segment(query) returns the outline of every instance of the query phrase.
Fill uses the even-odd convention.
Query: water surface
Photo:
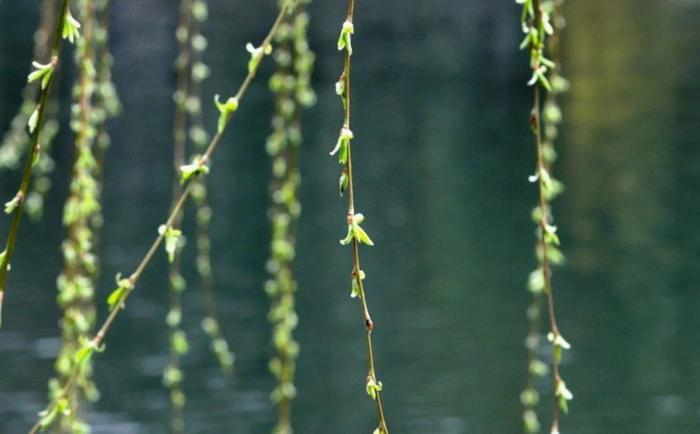
[[[524,382],[527,291],[524,280],[534,266],[532,225],[528,216],[536,195],[527,178],[534,168],[532,140],[527,125],[530,102],[527,57],[516,50],[520,38],[517,6],[508,2],[390,0],[358,4],[353,119],[358,203],[377,246],[362,253],[374,323],[377,358],[392,433],[503,434],[520,432],[519,392]],[[574,346],[562,370],[576,397],[561,431],[567,434],[695,434],[700,431],[700,302],[697,273],[700,262],[700,83],[700,2],[689,0],[592,0],[567,3],[568,26],[563,43],[564,72],[573,85],[563,104],[565,120],[556,172],[568,189],[554,207],[569,264],[554,275],[561,328]],[[210,181],[212,186],[214,263],[223,327],[238,357],[234,382],[221,377],[198,325],[202,315],[201,296],[193,287],[186,295],[186,323],[192,350],[186,358],[187,433],[269,433],[275,411],[267,399],[273,384],[266,367],[270,352],[266,297],[262,289],[269,236],[266,218],[268,163],[264,148],[272,105],[262,79],[252,89],[215,159]],[[374,428],[373,405],[364,392],[366,365],[363,332],[356,303],[348,297],[349,251],[336,243],[344,234],[344,201],[337,198],[337,165],[327,154],[336,139],[342,112],[332,87],[342,66],[334,45],[343,15],[343,2],[316,2],[312,7],[311,43],[319,58],[315,79],[320,101],[306,116],[298,265],[299,357],[295,426],[297,433],[370,433]],[[113,274],[132,270],[162,223],[169,204],[174,38],[177,15],[171,1],[116,2],[113,10],[115,74],[125,111],[112,125],[113,142],[106,169],[102,299],[111,291]],[[25,433],[45,404],[46,386],[57,349],[55,278],[61,267],[61,210],[71,158],[70,137],[64,130],[56,147],[57,172],[43,223],[24,225],[9,284],[0,347],[0,433]],[[108,338],[108,351],[97,358],[96,375],[103,396],[89,415],[95,433],[167,433],[168,396],[161,384],[161,371],[167,362],[165,254],[158,256]],[[204,90],[206,97],[234,90],[245,71],[244,43],[260,39],[274,14],[273,2],[210,1],[209,62],[213,73]],[[15,110],[31,57],[31,34],[38,18],[38,1],[0,2],[0,128],[5,129]],[[17,175],[0,176],[1,196],[12,197]],[[213,107],[207,108],[208,126],[215,124]],[[65,110],[70,89],[60,88]],[[541,384],[546,403],[548,385]]]

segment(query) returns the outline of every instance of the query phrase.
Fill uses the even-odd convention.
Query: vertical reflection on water
[[[696,299],[687,283],[693,273],[678,281],[685,253],[671,238],[678,216],[674,206],[674,199],[687,193],[687,185],[674,182],[680,145],[674,133],[680,114],[674,76],[686,66],[677,42],[682,36],[672,30],[673,12],[668,3],[620,1],[599,3],[567,2],[569,21],[563,58],[572,86],[565,114],[566,123],[561,168],[568,191],[561,205],[565,219],[561,225],[570,232],[571,240],[567,242],[572,276],[577,276],[582,284],[563,301],[567,314],[575,315],[574,342],[579,342],[572,371],[577,377],[595,379],[578,388],[576,409],[569,422],[590,427],[579,432],[602,432],[615,425],[617,432],[639,433],[678,432],[698,418],[689,406],[695,398],[686,388],[688,362],[678,357],[693,331],[682,328],[683,304]],[[592,417],[600,421],[597,427],[589,426]]]

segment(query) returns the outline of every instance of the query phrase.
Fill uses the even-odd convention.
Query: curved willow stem
[[[101,327],[89,342],[85,342],[83,346],[75,355],[76,367],[56,398],[45,410],[41,412],[41,417],[28,433],[33,434],[52,424],[56,414],[65,410],[66,398],[75,386],[79,373],[79,368],[84,361],[92,357],[93,353],[104,350],[104,341],[106,336],[120,312],[124,310],[128,299],[145,270],[151,262],[155,254],[164,242],[173,240],[173,227],[191,194],[196,180],[208,172],[207,164],[216,150],[233,118],[234,110],[223,111],[218,130],[210,142],[204,154],[196,159],[191,165],[180,167],[184,188],[161,229],[145,255],[136,268],[128,277],[123,279],[118,276],[118,287],[110,296],[108,300],[111,310]],[[263,52],[271,49],[271,41],[281,22],[288,6],[284,6],[277,18],[262,42],[260,54],[258,61],[250,63],[248,73],[235,95],[228,100],[235,101],[236,108],[246,94],[258,71]],[[190,166],[196,166],[193,171]]]
[[[5,212],[12,215],[12,220],[7,237],[5,248],[0,254],[0,328],[2,324],[2,308],[6,283],[19,232],[22,217],[34,167],[37,162],[41,152],[40,139],[46,113],[49,102],[49,98],[56,71],[60,63],[61,43],[64,37],[74,40],[79,25],[70,15],[68,7],[70,0],[63,0],[58,18],[49,62],[45,64],[35,62],[36,71],[29,75],[29,81],[41,81],[42,88],[38,105],[28,120],[29,129],[32,136],[30,149],[26,159],[19,188],[14,198],[5,204]]]
[[[50,154],[54,139],[59,129],[58,116],[58,103],[56,95],[50,95],[46,115],[46,119],[42,128],[40,140],[41,145],[41,157],[33,171],[32,181],[26,199],[25,211],[32,220],[39,220],[43,213],[43,206],[45,197],[51,186],[50,174],[53,172],[55,164]],[[31,140],[31,135],[26,131],[27,124],[36,106],[36,98],[39,90],[36,85],[28,84],[23,91],[23,100],[18,111],[10,123],[10,127],[3,137],[0,147],[0,169],[12,170],[18,168],[21,158],[27,153]],[[49,58],[51,38],[56,21],[56,10],[57,0],[43,0],[41,7],[41,15],[39,27],[34,36],[34,59],[40,59]]]
[[[331,155],[338,154],[339,163],[343,165],[343,169],[339,182],[341,195],[347,190],[348,202],[348,210],[346,218],[348,227],[348,232],[346,238],[340,241],[342,245],[352,244],[353,269],[351,273],[352,285],[352,296],[359,298],[363,322],[365,327],[366,342],[368,357],[368,368],[366,389],[371,398],[375,401],[378,420],[378,426],[374,432],[376,434],[388,434],[388,428],[383,407],[381,391],[383,387],[382,383],[377,379],[372,335],[375,325],[370,316],[366,294],[363,282],[366,276],[361,267],[360,256],[360,244],[373,245],[372,240],[360,225],[364,220],[364,215],[356,213],[351,142],[354,136],[351,129],[351,61],[353,52],[352,45],[352,36],[354,32],[354,26],[353,22],[355,6],[355,0],[349,0],[347,16],[342,28],[338,42],[338,49],[344,51],[344,69],[336,85],[336,92],[342,99],[344,110],[343,124],[337,144]]]
[[[563,256],[558,249],[559,241],[553,221],[551,202],[563,189],[562,184],[551,176],[551,168],[554,158],[553,140],[556,132],[552,132],[552,124],[549,120],[553,109],[549,109],[549,115],[545,121],[549,131],[543,135],[542,108],[542,89],[547,90],[552,96],[555,90],[552,83],[561,82],[555,61],[544,56],[545,49],[548,44],[552,48],[552,39],[557,32],[551,18],[555,13],[552,2],[544,0],[517,0],[523,4],[522,23],[526,36],[520,48],[529,48],[533,73],[529,85],[533,86],[533,106],[530,118],[530,123],[535,139],[536,161],[536,173],[530,178],[531,182],[536,182],[538,187],[538,205],[533,214],[538,230],[538,243],[536,251],[539,261],[538,269],[530,275],[530,289],[535,293],[534,308],[530,310],[532,324],[528,344],[531,374],[544,372],[534,353],[537,349],[539,336],[533,337],[532,333],[539,316],[539,293],[546,295],[550,331],[547,336],[552,345],[551,371],[552,375],[552,418],[550,434],[558,434],[560,410],[568,412],[568,403],[573,397],[562,377],[559,368],[563,351],[569,349],[570,345],[561,335],[556,318],[551,271],[551,265],[563,262]],[[523,395],[525,431],[536,432],[540,426],[533,408],[537,402],[537,396],[531,381]],[[559,42],[555,38],[554,45]]]

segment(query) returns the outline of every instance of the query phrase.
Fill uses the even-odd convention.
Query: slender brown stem
[[[542,111],[541,100],[542,87],[539,81],[534,84],[532,119],[536,143],[536,161],[538,178],[539,228],[539,240],[541,252],[540,265],[544,283],[544,289],[547,299],[548,316],[550,325],[550,335],[553,347],[551,364],[552,374],[552,410],[551,433],[558,433],[559,417],[558,390],[561,379],[559,372],[559,363],[557,359],[557,338],[560,334],[555,311],[555,305],[549,260],[547,234],[551,212],[547,197],[545,179],[543,174],[547,172],[547,165],[544,158],[541,115]],[[533,0],[535,12],[535,22],[539,23],[542,19],[542,13],[540,0]]]
[[[143,273],[164,241],[165,233],[163,230],[155,239],[145,255],[134,271],[128,278],[130,285],[125,291],[120,300],[114,307],[96,334],[91,341],[91,347],[100,349],[106,336],[120,312],[125,309],[127,299],[131,294]],[[168,227],[172,227],[192,192],[193,187],[200,175],[196,174],[188,181],[170,213],[164,225]],[[223,135],[230,124],[235,114],[228,117],[223,129],[213,137],[202,159],[204,161],[208,161],[221,141]],[[49,411],[55,407],[57,402],[66,397],[74,386],[81,365],[77,365],[64,387],[48,408]],[[249,71],[243,83],[235,94],[237,99],[241,102],[258,71],[259,65]],[[261,44],[264,47],[270,44],[272,38],[277,30],[288,7],[288,2],[281,9],[277,18]],[[33,434],[37,433],[41,427],[41,420],[39,420],[28,433]]]
[[[356,236],[352,238],[352,250],[353,264],[352,277],[355,281],[358,289],[362,316],[366,332],[366,341],[368,357],[368,381],[376,382],[377,379],[372,334],[375,326],[370,315],[367,298],[363,284],[359,241]],[[351,68],[352,64],[350,51],[346,49],[344,53],[344,70],[342,78],[344,82],[344,118],[343,127],[350,130],[351,118]],[[352,219],[355,214],[355,197],[351,142],[347,143],[347,160],[345,170],[348,180],[348,220]],[[379,429],[385,434],[389,433],[382,402],[381,392],[377,391],[375,400],[379,425]],[[355,0],[349,0],[347,20],[351,24],[354,18]]]
[[[32,144],[26,158],[19,189],[16,195],[18,202],[14,212],[3,256],[0,262],[0,328],[2,324],[2,308],[7,277],[9,270],[9,265],[13,256],[19,232],[21,220],[23,214],[25,201],[31,180],[35,157],[40,150],[39,140],[44,120],[46,110],[55,74],[51,74],[47,84],[41,93],[36,127],[32,134]],[[68,0],[62,0],[58,23],[55,32],[50,61],[55,70],[59,65],[63,28],[68,7]]]
[[[538,199],[541,215],[539,222],[539,227],[541,256],[541,265],[544,281],[544,289],[547,299],[548,314],[551,332],[553,337],[560,335],[556,318],[552,284],[551,281],[551,271],[548,256],[548,243],[545,238],[546,232],[548,210],[549,206],[546,197],[544,183],[540,178],[538,192],[539,199]],[[537,166],[539,171],[545,170],[544,161],[542,153],[542,145],[541,122],[540,116],[541,110],[541,90],[539,85],[535,85],[534,92],[534,103],[533,114],[536,120],[536,125],[535,129],[536,141]],[[553,382],[552,386],[553,390],[552,413],[552,432],[558,432],[559,408],[557,400],[557,391],[560,380],[558,362],[556,359],[556,351],[552,351],[552,378]]]
[[[39,87],[32,83],[28,83],[25,87],[22,94],[22,104],[10,123],[10,128],[4,133],[0,147],[0,169],[15,169],[18,165],[19,161],[29,146],[31,138],[26,128],[28,119],[36,107],[36,99],[39,92]],[[43,0],[41,6],[40,21],[39,26],[34,35],[34,46],[33,53],[34,59],[45,59],[49,57],[51,40],[55,26],[57,0]]]

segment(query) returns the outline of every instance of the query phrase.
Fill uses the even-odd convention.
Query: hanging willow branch
[[[183,312],[182,295],[188,285],[181,273],[181,265],[180,252],[183,245],[180,228],[183,216],[178,214],[171,227],[161,226],[160,231],[166,235],[166,248],[170,263],[169,280],[170,307],[166,319],[169,330],[169,346],[170,360],[163,373],[163,384],[170,390],[171,414],[171,432],[176,433],[184,433],[184,407],[187,400],[182,387],[184,374],[181,368],[181,358],[190,350],[186,334],[181,325]],[[175,170],[185,164],[188,119],[187,108],[189,92],[192,36],[191,37],[192,5],[191,0],[180,0],[180,21],[175,34],[179,45],[179,51],[175,63],[177,82],[174,100],[176,104],[173,135],[173,162]],[[176,205],[182,191],[179,180],[175,177],[172,188],[172,208]]]
[[[272,169],[270,184],[270,204],[268,214],[272,229],[272,239],[267,267],[270,277],[264,287],[272,303],[268,317],[272,327],[274,353],[268,366],[278,382],[270,397],[277,406],[277,421],[273,434],[289,434],[293,432],[291,423],[292,401],[296,395],[294,380],[299,344],[294,340],[293,332],[297,325],[298,319],[295,309],[295,294],[297,286],[294,276],[297,225],[301,210],[298,194],[301,178],[299,167],[299,156],[302,139],[301,128],[301,109],[314,105],[316,98],[310,86],[310,79],[315,59],[314,54],[310,51],[307,40],[308,15],[303,8],[310,0],[296,1],[280,27],[276,39],[278,46],[275,56],[277,70],[270,80],[270,88],[275,96],[275,113],[272,119],[273,132],[267,139],[266,147],[271,159]]]
[[[558,250],[559,240],[551,209],[551,201],[562,192],[563,186],[551,174],[551,166],[555,159],[554,144],[558,109],[554,95],[564,82],[559,75],[555,59],[545,57],[545,47],[549,44],[550,49],[557,46],[558,31],[554,24],[561,21],[554,2],[536,0],[515,0],[523,5],[522,18],[523,31],[527,34],[520,47],[529,49],[533,74],[528,84],[534,87],[534,99],[530,122],[536,142],[536,173],[529,179],[538,185],[538,205],[532,214],[537,225],[538,241],[536,251],[539,262],[538,269],[531,274],[529,286],[534,295],[533,304],[530,309],[531,331],[527,341],[529,353],[530,375],[529,383],[522,396],[524,407],[524,421],[526,432],[538,432],[539,424],[534,408],[537,403],[537,394],[534,388],[534,376],[544,373],[542,362],[536,356],[539,338],[539,325],[540,293],[546,296],[550,331],[547,338],[552,344],[552,356],[551,367],[553,396],[551,434],[559,434],[559,411],[568,411],[568,403],[573,397],[562,377],[559,368],[563,351],[569,349],[570,345],[560,333],[556,318],[550,265],[563,262],[563,254]],[[542,88],[550,93],[544,111],[546,121],[542,122]],[[548,128],[543,134],[543,125]]]
[[[95,101],[93,109],[98,125],[96,135],[96,142],[95,155],[98,162],[98,183],[101,191],[104,164],[102,164],[105,154],[111,143],[111,139],[107,127],[107,120],[115,117],[121,112],[122,108],[112,77],[113,58],[109,48],[109,36],[110,20],[109,15],[111,4],[111,0],[94,0],[96,12],[95,31],[95,55],[97,66],[97,79],[95,91]],[[98,215],[93,221],[96,228],[102,226],[102,216]]]
[[[5,213],[13,216],[6,242],[5,248],[0,254],[0,327],[2,323],[2,308],[6,283],[12,257],[14,253],[23,213],[34,167],[40,159],[41,151],[40,140],[49,101],[49,97],[56,72],[60,62],[61,46],[62,39],[67,39],[72,43],[78,38],[80,25],[69,12],[69,0],[62,1],[49,61],[44,64],[37,61],[32,62],[35,69],[28,77],[29,82],[39,82],[41,87],[40,98],[38,103],[27,121],[28,128],[32,137],[30,150],[27,155],[19,188],[14,198],[5,203]]]
[[[67,398],[76,385],[80,372],[80,367],[97,352],[104,351],[104,341],[119,313],[125,309],[127,300],[134,290],[143,273],[160,247],[164,242],[168,253],[177,242],[179,235],[173,228],[191,194],[196,180],[209,172],[208,165],[235,113],[257,74],[262,58],[272,52],[271,41],[281,22],[288,6],[282,9],[259,47],[254,47],[250,44],[251,59],[248,65],[248,74],[235,94],[222,103],[216,97],[216,102],[220,112],[217,132],[210,142],[205,152],[191,163],[179,168],[183,190],[146,254],[135,269],[128,277],[124,278],[118,273],[117,278],[117,287],[110,295],[107,301],[111,312],[92,339],[84,342],[81,348],[74,354],[75,368],[57,396],[41,414],[39,419],[29,432],[32,434],[53,424],[57,415],[66,410]]]
[[[53,172],[55,164],[50,155],[54,137],[59,129],[59,124],[56,118],[58,113],[58,102],[56,96],[49,96],[48,105],[46,111],[46,119],[42,128],[40,137],[41,149],[41,157],[33,171],[33,176],[26,199],[25,209],[29,217],[34,220],[40,219],[43,212],[44,198],[51,186],[50,174]],[[31,137],[26,128],[28,121],[36,107],[36,100],[38,89],[36,85],[29,83],[23,91],[23,100],[18,111],[10,123],[10,127],[3,137],[0,147],[0,169],[12,170],[17,168],[22,157],[25,156],[30,146]],[[50,54],[50,39],[56,24],[56,0],[43,0],[41,8],[41,15],[39,27],[34,36],[34,59],[47,59]]]
[[[368,395],[375,401],[378,420],[378,425],[373,434],[389,434],[383,407],[381,393],[383,387],[382,382],[378,380],[376,373],[372,335],[375,326],[370,315],[363,281],[366,276],[360,265],[360,244],[374,246],[373,241],[361,226],[364,220],[363,214],[356,212],[355,203],[351,142],[354,137],[351,127],[350,119],[351,115],[351,60],[353,52],[352,39],[354,32],[354,26],[353,22],[355,1],[349,0],[347,17],[342,27],[337,46],[339,50],[344,51],[344,69],[336,85],[336,93],[341,97],[344,109],[344,119],[337,143],[330,155],[338,155],[338,159],[343,168],[339,181],[340,194],[347,192],[348,200],[348,210],[346,218],[348,229],[346,237],[339,242],[343,245],[351,244],[352,248],[353,266],[351,274],[352,297],[359,298],[362,310],[362,316],[365,327],[368,356],[368,369],[366,387]]]
[[[201,323],[201,327],[210,340],[210,348],[217,360],[224,374],[229,375],[233,372],[235,358],[226,339],[221,331],[219,322],[211,259],[211,240],[209,234],[209,227],[213,212],[209,204],[206,177],[196,181],[192,194],[196,209],[196,268],[202,293],[205,315]],[[191,46],[190,77],[189,91],[186,103],[186,109],[190,117],[189,138],[194,146],[195,152],[200,153],[205,151],[210,137],[203,125],[201,94],[202,83],[210,74],[210,70],[203,60],[203,56],[208,44],[206,37],[202,33],[202,28],[208,17],[208,8],[206,0],[193,0],[192,5],[192,19],[190,23]]]
[[[62,432],[89,433],[89,428],[82,415],[80,404],[84,399],[96,400],[99,394],[91,378],[92,366],[89,361],[77,367],[72,356],[89,337],[95,325],[95,308],[94,297],[97,268],[92,220],[100,211],[99,189],[95,178],[98,168],[92,150],[97,129],[97,118],[93,110],[93,95],[95,87],[96,71],[94,52],[94,41],[95,6],[92,0],[79,0],[77,4],[80,19],[83,24],[83,37],[78,40],[76,46],[75,63],[79,72],[79,78],[73,89],[74,100],[71,123],[75,138],[74,162],[68,197],[64,206],[63,223],[67,230],[66,238],[63,244],[64,268],[58,279],[58,302],[63,311],[63,317],[60,324],[62,332],[62,346],[55,365],[57,378],[50,380],[50,395],[55,398],[60,392],[60,385],[68,379],[74,369],[78,371],[76,386],[66,398],[65,411],[59,415]]]
[[[560,75],[559,46],[560,35],[565,23],[560,11],[562,0],[548,0],[542,2],[542,8],[550,14],[553,33],[547,39],[547,50],[549,59],[554,65],[550,72],[552,91],[547,93],[542,114],[542,149],[543,163],[551,177],[552,167],[557,157],[555,143],[558,133],[558,125],[561,121],[562,117],[556,96],[568,89],[568,82]],[[526,346],[528,353],[528,371],[526,387],[521,396],[523,407],[523,424],[525,432],[529,434],[541,431],[536,408],[539,402],[539,394],[536,389],[536,379],[547,375],[549,367],[539,358],[541,335],[542,307],[544,284],[540,267],[530,274],[528,287],[533,296],[532,302],[528,310],[528,316],[530,328],[526,342]],[[550,264],[555,265],[561,265],[565,260],[563,254],[555,246],[550,246],[547,251]],[[550,201],[556,198],[563,190],[563,184],[552,178],[553,189],[550,194]],[[539,256],[539,242],[535,253]]]

